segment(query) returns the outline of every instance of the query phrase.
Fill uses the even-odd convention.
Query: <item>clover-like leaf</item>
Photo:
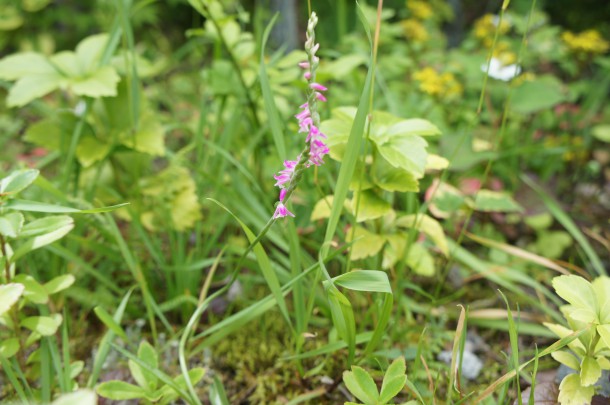
[[[135,399],[144,397],[145,393],[144,389],[138,386],[121,381],[113,380],[112,381],[104,382],[99,385],[96,390],[99,395],[103,397],[118,401],[122,400]]]
[[[352,370],[343,372],[343,380],[347,388],[354,396],[367,405],[373,405],[377,403],[379,398],[379,394],[377,390],[377,387],[373,379],[363,368],[356,366],[352,366]]]
[[[595,294],[591,284],[582,277],[574,275],[562,275],[553,279],[552,283],[555,290],[558,295],[576,308],[576,309],[589,311],[596,315],[597,304]]]
[[[560,385],[559,390],[560,390],[558,400],[563,405],[577,405],[590,404],[595,391],[593,386],[582,387],[580,377],[578,374],[570,374],[563,379]]]

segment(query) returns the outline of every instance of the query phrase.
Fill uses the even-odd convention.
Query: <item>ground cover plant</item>
[[[610,26],[600,15],[580,14],[576,4],[572,20],[557,18],[554,5],[523,0],[478,2],[433,0],[305,2],[99,0],[91,3],[23,0],[0,6],[0,146],[0,399],[3,403],[104,404],[110,403],[267,404],[471,404],[604,403],[610,400],[610,108]]]

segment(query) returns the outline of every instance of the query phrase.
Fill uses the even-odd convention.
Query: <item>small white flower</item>
[[[489,66],[489,71],[487,64],[480,65],[483,72],[487,72],[490,77],[500,80],[505,81],[509,81],[521,73],[521,67],[515,64],[507,65],[505,66],[498,58],[492,57]]]

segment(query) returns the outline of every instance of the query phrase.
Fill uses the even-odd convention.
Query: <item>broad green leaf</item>
[[[396,226],[410,228],[414,227],[418,230],[424,233],[431,238],[434,243],[445,256],[449,256],[449,252],[445,234],[441,225],[437,220],[425,214],[410,214],[398,218],[395,222]]]
[[[395,359],[390,365],[386,371],[384,377],[384,383],[387,377],[388,380],[405,375],[406,371],[406,362],[404,357],[400,356]],[[382,390],[383,392],[383,387]]]
[[[338,286],[358,291],[392,293],[391,286],[387,275],[385,272],[376,270],[354,270],[333,278],[333,283]],[[328,281],[324,281],[325,285],[329,282]]]
[[[11,238],[17,238],[22,228],[24,221],[23,213],[17,212],[10,212],[12,213],[7,213],[0,216],[0,234],[6,237]]]
[[[44,55],[32,52],[25,52],[10,55],[0,60],[0,79],[11,81],[17,80],[23,77],[57,73],[54,68],[48,61]]]
[[[441,170],[445,169],[450,166],[449,165],[449,160],[445,158],[435,154],[428,154],[428,157],[427,157],[425,169],[428,170]]]
[[[575,332],[561,325],[548,323],[543,323],[545,327],[546,327],[554,333],[560,338],[565,338]],[[576,353],[582,356],[586,351],[585,347],[579,338],[571,341],[568,345],[569,348]]]
[[[20,235],[20,239],[30,238],[46,234],[62,228],[72,226],[74,221],[71,217],[64,215],[58,216],[48,216],[31,221],[24,226]]]
[[[602,325],[597,325],[596,329],[600,336],[607,349],[609,349],[610,351],[610,324],[606,324]]]
[[[580,376],[577,374],[568,374],[562,381],[559,388],[559,393],[558,400],[563,405],[577,405],[590,404],[595,391],[593,386],[584,387],[581,385]]]
[[[610,370],[610,359],[607,359],[609,358],[602,356],[600,356],[596,358],[596,360],[602,370]]]
[[[387,381],[384,378],[384,384],[380,396],[379,403],[385,404],[387,403],[401,392],[405,385],[407,380],[407,375],[401,375],[403,376],[398,376]]]
[[[0,356],[8,359],[13,356],[19,351],[20,345],[18,338],[8,338],[0,341]]]
[[[75,277],[70,274],[65,274],[67,275],[58,276],[54,278],[50,281],[44,284],[44,287],[49,295],[55,294],[68,288],[75,282]]]
[[[88,37],[84,39],[76,46],[75,53],[83,72],[89,72],[95,69],[99,62],[107,44],[109,38],[109,34],[96,34]]]
[[[481,190],[476,194],[475,205],[475,209],[479,211],[490,212],[522,212],[523,208],[511,197],[506,193],[487,190]]]
[[[78,77],[86,73],[81,70],[80,65],[76,56],[74,52],[70,51],[63,51],[55,54],[48,58],[53,67],[63,76],[66,77]]]
[[[116,322],[114,320],[112,316],[100,306],[94,307],[94,311],[97,316],[102,322],[106,327],[126,341],[127,341],[127,337],[121,326]]]
[[[610,277],[606,276],[598,276],[592,283],[592,287],[595,293],[599,315],[599,319],[601,324],[610,324]]]
[[[98,399],[97,395],[93,390],[89,389],[78,389],[76,391],[60,395],[57,399],[52,402],[51,405],[98,405]]]
[[[423,138],[416,136],[410,136],[408,137],[400,137],[392,138],[387,142],[378,146],[378,150],[381,156],[389,163],[396,168],[405,170],[418,179],[424,176],[427,154],[426,149],[427,143]]]
[[[129,360],[128,365],[132,376],[139,386],[148,392],[153,392],[157,387],[158,379],[154,374],[143,368],[133,361]],[[156,350],[144,339],[139,346],[137,355],[139,359],[147,364],[154,369],[158,368],[158,358]]]
[[[314,206],[311,216],[311,221],[327,218],[330,216],[331,209],[333,201],[333,195],[328,195],[317,202]]]
[[[434,259],[426,248],[422,244],[418,243],[414,243],[408,248],[409,250],[406,258],[406,262],[409,267],[416,273],[420,275],[430,277],[434,275],[435,273]]]
[[[209,396],[209,400],[212,405],[230,405],[229,400],[226,393],[222,382],[217,375],[214,375],[213,382],[210,387]]]
[[[562,275],[553,279],[552,284],[556,292],[559,296],[578,309],[582,309],[589,310],[596,314],[597,308],[597,303],[592,285],[582,277],[574,275]]]
[[[601,367],[594,357],[590,356],[585,356],[580,367],[580,378],[582,386],[586,387],[594,385],[600,378],[602,373]]]
[[[540,254],[549,259],[557,259],[563,254],[565,250],[573,245],[573,240],[567,232],[559,230],[557,231],[547,231],[539,233],[538,239],[536,241],[533,245],[528,246],[530,249]]]
[[[387,235],[384,235],[386,240],[388,243],[385,247],[383,253],[382,269],[388,269],[395,265],[398,261],[398,260],[403,258],[404,252],[406,247],[407,239],[406,235],[398,234],[391,234]]]
[[[112,381],[104,382],[99,385],[96,390],[99,395],[103,397],[118,401],[124,400],[141,398],[145,396],[145,391],[141,387],[121,381],[114,380]]]
[[[28,187],[39,175],[39,171],[34,169],[26,169],[24,170],[14,171],[8,176],[4,178],[0,181],[0,195],[16,194]]]
[[[17,283],[8,283],[10,284],[0,285],[0,316],[6,313],[18,300],[24,292],[25,288],[23,284]]]
[[[57,73],[50,73],[48,74],[32,76],[27,76],[20,79],[11,87],[7,100],[8,107],[21,107],[36,99],[44,96],[59,88],[62,84],[62,77]]]
[[[394,192],[419,192],[419,182],[416,175],[406,170],[393,167],[384,159],[378,159],[374,166],[375,174],[374,181],[376,185],[384,190]]]
[[[597,125],[593,127],[591,131],[593,136],[600,140],[601,141],[605,142],[610,143],[610,124],[604,124],[600,125]]]
[[[359,193],[355,193],[351,206],[354,211],[358,209],[356,221],[361,222],[379,218],[385,215],[392,210],[391,205],[386,201],[380,197],[372,190],[367,190]]]
[[[80,164],[85,168],[89,167],[95,163],[103,160],[110,151],[112,147],[111,145],[99,140],[90,134],[86,136],[82,136],[76,149],[76,156]]]
[[[562,83],[555,77],[551,75],[538,76],[535,81],[526,81],[514,90],[511,101],[511,109],[519,113],[527,114],[549,108],[565,100],[566,98],[563,89]]]
[[[165,133],[163,127],[151,113],[144,113],[140,119],[140,124],[136,133],[122,136],[122,144],[140,152],[155,156],[163,156],[165,153],[165,148],[164,139]]]
[[[569,367],[577,371],[580,370],[580,364],[578,359],[574,355],[567,351],[559,350],[550,354],[556,361]]]
[[[101,97],[115,96],[117,93],[117,87],[120,77],[112,67],[108,66],[103,66],[90,74],[83,78],[74,78],[70,80],[70,86],[74,93],[78,95],[96,98]]]
[[[356,260],[377,254],[382,248],[385,242],[385,237],[373,233],[360,226],[356,226],[354,230],[354,234],[352,239],[352,230],[348,231],[347,240],[350,242],[355,241],[351,248],[351,258]]]
[[[23,296],[28,300],[33,303],[38,304],[46,304],[49,298],[47,292],[42,285],[37,282],[34,278],[28,275],[20,274],[14,277],[13,281],[19,283],[24,286]]]
[[[352,366],[352,370],[343,373],[343,380],[346,386],[352,394],[366,405],[374,405],[378,403],[379,395],[376,384],[373,379],[363,368],[356,366]]]
[[[62,238],[73,229],[74,225],[72,221],[56,229],[45,234],[39,235],[26,240],[16,248],[12,258],[14,261],[26,254],[34,250],[54,242]],[[23,231],[25,232],[26,228],[29,224],[24,227]]]
[[[429,208],[432,215],[439,218],[449,218],[453,215],[462,212],[464,208],[468,206],[471,202],[458,189],[446,183],[437,181],[435,180],[432,185],[427,191],[425,195],[432,199]]]
[[[21,326],[31,330],[43,336],[50,336],[55,334],[62,321],[62,316],[58,314],[55,314],[51,316],[36,316],[28,317],[22,320],[20,324]]]

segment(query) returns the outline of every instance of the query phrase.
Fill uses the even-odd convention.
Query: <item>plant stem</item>
[[[11,276],[10,272],[10,268],[11,264],[9,258],[8,258],[6,249],[5,244],[6,243],[3,235],[1,233],[0,236],[0,246],[1,252],[3,256],[5,259],[5,275],[6,283],[10,283]]]

